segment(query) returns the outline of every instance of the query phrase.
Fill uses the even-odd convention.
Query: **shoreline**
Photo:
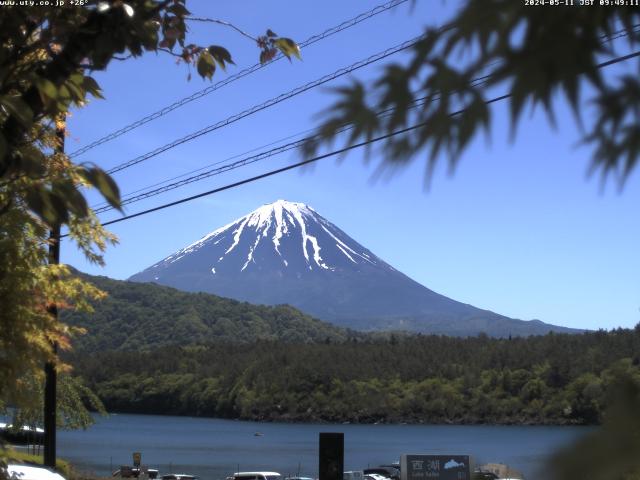
[[[600,425],[596,423],[572,422],[564,422],[560,423],[551,421],[546,422],[522,421],[515,419],[508,419],[504,421],[473,421],[457,420],[431,421],[423,419],[387,419],[378,417],[354,418],[349,419],[325,418],[315,416],[297,417],[287,414],[271,417],[244,417],[240,416],[230,417],[199,415],[191,413],[162,412],[164,413],[130,410],[120,410],[116,411],[107,411],[107,415],[133,415],[177,417],[237,421],[271,424],[279,423],[284,424],[294,424],[311,425],[315,424],[324,425],[332,424],[355,425],[412,425],[453,426],[522,426],[533,427],[537,426],[544,427],[596,427]],[[99,415],[96,411],[92,413]]]
[[[95,425],[85,431],[60,432],[58,454],[82,468],[102,475],[110,471],[110,467],[131,463],[131,452],[142,452],[142,462],[164,472],[180,470],[206,478],[225,479],[231,471],[275,470],[282,473],[295,472],[301,463],[304,471],[317,471],[319,432],[344,432],[345,470],[354,470],[367,465],[387,464],[398,460],[403,453],[444,453],[469,454],[483,463],[497,462],[507,464],[531,477],[548,456],[590,432],[590,427],[453,425],[434,425],[350,424],[262,422],[204,417],[121,414],[115,414],[110,417],[98,417]]]

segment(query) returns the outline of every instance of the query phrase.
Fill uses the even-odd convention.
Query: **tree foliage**
[[[119,192],[116,184],[104,171],[92,164],[74,164],[61,150],[65,116],[69,109],[86,106],[90,96],[102,98],[98,84],[87,72],[106,69],[111,61],[123,55],[137,57],[148,51],[167,50],[189,64],[195,64],[202,77],[210,79],[217,65],[223,68],[232,61],[230,53],[223,47],[215,45],[203,47],[187,43],[187,24],[190,14],[182,0],[160,1],[138,0],[127,3],[117,1],[99,2],[86,7],[51,8],[35,6],[5,6],[0,21],[0,236],[2,261],[0,265],[0,292],[3,296],[2,321],[2,383],[19,378],[16,365],[32,368],[41,361],[48,341],[68,344],[66,327],[53,321],[46,313],[45,305],[57,303],[65,307],[69,294],[79,301],[83,294],[98,296],[97,290],[71,276],[65,267],[47,267],[48,228],[66,223],[71,237],[91,261],[101,263],[103,250],[116,239],[102,229],[86,202],[82,190],[89,187],[98,189],[111,205],[119,207]],[[262,49],[278,49],[289,57],[297,45],[289,39],[279,37],[269,31]]]
[[[437,164],[444,156],[452,171],[466,147],[478,132],[490,133],[492,125],[490,103],[506,99],[510,106],[512,132],[514,136],[526,107],[542,107],[553,125],[558,102],[564,99],[572,109],[582,132],[582,142],[592,149],[591,172],[600,172],[603,182],[611,176],[622,187],[637,165],[640,154],[640,81],[639,76],[640,10],[634,6],[611,1],[575,2],[573,6],[504,0],[466,0],[450,21],[442,28],[429,28],[415,45],[406,64],[392,64],[371,84],[355,81],[352,85],[338,89],[339,100],[325,112],[325,119],[304,149],[307,156],[314,155],[320,146],[342,138],[349,145],[378,138],[382,141],[380,170],[402,167],[422,153],[427,156],[425,180],[429,181]],[[553,476],[560,479],[589,478],[625,479],[640,478],[640,446],[637,441],[640,418],[637,388],[613,388],[617,394],[607,427],[566,455],[565,461],[557,461]],[[604,68],[622,59],[630,66],[626,73],[609,75]],[[586,413],[599,410],[595,400],[586,399],[579,407]],[[544,390],[540,383],[526,389],[525,396],[533,398]],[[612,39],[624,35],[624,49],[616,49]],[[339,134],[345,124],[354,126],[348,136]],[[599,388],[586,386],[585,391],[593,392]],[[594,379],[584,378],[582,382],[593,383]]]
[[[0,407],[20,407],[19,411],[31,418],[39,407],[38,389],[42,379],[42,367],[45,361],[54,362],[60,372],[66,368],[56,357],[51,344],[58,344],[63,350],[69,347],[71,336],[82,331],[57,321],[50,313],[53,306],[60,310],[90,309],[90,302],[105,296],[97,288],[75,276],[65,266],[49,265],[47,250],[50,244],[49,233],[66,224],[70,237],[91,262],[102,263],[102,255],[107,245],[115,243],[115,237],[104,230],[88,205],[84,195],[87,188],[96,188],[115,209],[120,207],[119,189],[111,177],[93,163],[74,164],[63,152],[66,117],[70,109],[85,107],[91,99],[102,99],[100,87],[92,76],[93,72],[107,69],[111,62],[140,56],[147,52],[164,51],[197,70],[201,77],[210,79],[216,70],[234,62],[229,51],[220,45],[199,46],[188,42],[188,22],[193,19],[183,0],[110,0],[78,5],[66,5],[62,8],[25,4],[3,5],[0,17],[0,386]],[[260,51],[280,51],[287,56],[299,55],[295,42],[268,32],[255,40]],[[87,394],[81,384],[61,383],[61,399],[79,408],[79,399]],[[65,425],[85,424],[87,419],[66,417]]]
[[[557,101],[564,96],[581,124],[585,115],[583,142],[593,147],[592,168],[616,177],[622,184],[637,163],[640,151],[640,81],[637,74],[638,60],[631,58],[628,63],[635,66],[637,72],[615,76],[605,74],[602,65],[621,54],[608,39],[625,34],[626,53],[640,45],[640,10],[631,6],[618,6],[596,1],[592,6],[530,6],[510,0],[467,0],[444,27],[427,29],[413,47],[408,62],[389,65],[371,84],[356,81],[350,86],[337,89],[339,99],[326,113],[325,120],[317,130],[317,137],[306,145],[307,155],[313,155],[320,145],[335,140],[345,123],[355,126],[345,141],[349,144],[408,129],[384,140],[381,168],[402,166],[424,151],[427,157],[427,180],[431,175],[438,160],[445,156],[452,169],[473,137],[480,131],[491,131],[491,99],[507,94],[510,106],[512,126],[514,133],[527,105],[542,106],[553,123]],[[583,96],[586,89],[594,110],[587,108]]]
[[[277,340],[289,343],[303,343],[320,342],[328,339],[333,342],[342,341],[353,333],[313,318],[288,305],[270,306],[254,305],[205,293],[190,293],[150,283],[126,282],[96,276],[80,275],[86,280],[109,295],[106,299],[94,302],[94,311],[90,314],[79,311],[67,311],[61,316],[64,322],[91,332],[74,341],[77,350],[93,352],[111,350],[129,351],[134,350],[156,350],[172,345],[202,344],[212,340],[248,343],[258,340]]]
[[[640,372],[632,360],[640,358],[640,335],[637,331],[619,330],[612,332],[595,332],[578,335],[556,334],[529,338],[493,339],[483,336],[467,339],[439,336],[353,337],[337,341],[309,343],[262,341],[247,343],[231,343],[226,339],[210,345],[162,346],[149,352],[129,351],[76,352],[70,359],[89,386],[95,390],[110,410],[124,412],[214,416],[257,420],[446,423],[565,424],[597,424],[601,422],[611,394],[610,386],[620,371],[637,376]]]
[[[15,202],[0,217],[0,383],[0,412],[5,413],[9,407],[18,408],[20,415],[14,423],[18,426],[23,420],[31,424],[37,421],[42,413],[42,400],[43,366],[45,362],[52,362],[60,372],[68,367],[60,362],[51,346],[54,342],[63,350],[69,348],[72,336],[83,331],[57,321],[50,312],[50,308],[91,310],[89,302],[105,296],[102,292],[90,284],[72,276],[65,265],[47,265],[48,230],[46,224]],[[79,238],[79,244],[90,259],[100,261],[100,251],[111,238],[102,229],[92,216],[86,222],[72,221],[71,233]],[[74,426],[86,424],[88,419],[84,403],[76,394],[80,388],[67,388],[68,383],[62,381],[59,386],[59,420],[65,419],[65,425]],[[0,447],[0,477],[2,477],[2,452]],[[21,178],[17,183],[21,184],[28,181]],[[0,199],[7,199],[1,192]]]
[[[640,407],[640,371],[636,368],[630,368],[629,362],[616,365],[607,379],[604,400],[608,406],[602,428],[580,440],[577,446],[558,453],[551,462],[555,474],[551,478],[574,480],[582,479],[605,480],[615,479],[626,480],[637,480],[640,476],[640,460],[637,455],[640,450],[640,418],[638,414]]]
[[[43,223],[25,210],[13,207],[0,216],[0,316],[0,383],[3,387],[0,393],[0,400],[7,405],[28,405],[33,401],[31,385],[34,374],[36,380],[41,379],[41,371],[45,361],[56,361],[55,355],[51,347],[52,343],[56,343],[63,349],[69,348],[71,336],[83,331],[56,321],[47,308],[54,305],[61,309],[68,308],[78,308],[90,311],[89,301],[101,298],[105,295],[92,285],[71,276],[68,267],[61,265],[47,265],[48,231]],[[94,224],[97,243],[104,247],[101,228]],[[96,252],[90,251],[86,255],[95,256]]]
[[[56,419],[58,427],[65,429],[76,429],[81,428],[85,429],[94,423],[94,418],[87,409],[88,408],[92,411],[107,414],[104,406],[96,394],[85,385],[81,378],[67,373],[64,373],[58,377],[57,385],[58,395]],[[12,424],[15,429],[26,425],[34,428],[44,424],[44,384],[41,379],[28,374],[22,379],[32,400],[28,402],[23,402],[18,406],[12,409],[0,410],[3,414],[12,416]]]
[[[146,52],[166,51],[188,65],[194,65],[202,78],[211,78],[218,67],[223,69],[233,61],[228,50],[218,45],[202,46],[187,42],[188,21],[203,20],[192,17],[183,0],[132,0],[127,3],[119,0],[92,3],[87,6],[67,6],[60,8],[21,5],[3,7],[3,14],[0,18],[0,184],[2,189],[12,193],[0,206],[5,207],[19,199],[48,224],[67,223],[71,216],[86,218],[90,212],[73,176],[81,176],[85,182],[98,189],[112,206],[119,208],[119,193],[116,183],[99,168],[91,164],[65,164],[54,182],[49,175],[49,165],[53,160],[51,139],[55,137],[56,121],[71,108],[84,106],[90,97],[102,98],[99,86],[90,74],[95,71],[105,70],[112,61],[141,56]],[[256,39],[263,61],[268,61],[279,50],[288,57],[299,56],[299,49],[293,40],[278,36],[268,29],[267,34]],[[16,184],[22,177],[30,180],[29,188],[18,188]]]

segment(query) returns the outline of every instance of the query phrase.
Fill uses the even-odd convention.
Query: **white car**
[[[7,468],[9,478],[13,480],[66,480],[63,476],[47,468],[16,464],[9,464]]]
[[[389,478],[384,476],[380,474],[374,473],[369,473],[364,476],[365,480],[389,480]]]
[[[231,477],[227,477],[227,480],[282,480],[282,477],[280,473],[276,472],[261,471],[259,472],[238,472],[234,473]]]

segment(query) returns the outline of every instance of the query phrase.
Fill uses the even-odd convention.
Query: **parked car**
[[[261,471],[257,472],[236,472],[231,476],[226,478],[228,480],[283,480],[281,474],[277,472]]]
[[[199,480],[199,477],[193,475],[185,474],[165,474],[167,475],[162,475],[161,479],[164,480]]]
[[[392,479],[400,480],[401,473],[401,469],[400,464],[396,462],[397,463],[379,465],[379,468],[383,468],[385,469],[389,472]]]
[[[27,465],[15,464],[9,464],[7,467],[7,471],[10,479],[23,480],[66,480],[63,476],[46,468]]]
[[[364,480],[364,475],[363,471],[347,471],[343,472],[343,480]]]
[[[138,478],[140,474],[140,469],[135,467],[125,466],[121,466],[121,468],[113,472],[112,475],[113,477],[132,478]],[[154,480],[158,478],[159,471],[156,469],[147,469],[147,473],[150,480]]]
[[[374,468],[368,468],[363,471],[365,475],[374,473],[382,476],[388,478],[395,480],[400,480],[400,470],[399,465],[382,465]]]
[[[44,430],[41,428],[23,425],[20,429],[14,429],[12,425],[0,422],[0,438],[12,444],[20,445],[37,444],[43,444],[44,438]]]
[[[488,472],[477,471],[472,474],[472,480],[495,480],[499,478],[495,473],[489,472]]]
[[[364,474],[364,480],[390,480],[390,477],[388,477],[375,473]]]
[[[381,467],[377,467],[375,468],[366,468],[363,470],[365,475],[372,475],[370,474],[374,473],[377,475],[381,475],[386,478],[393,478],[394,476],[390,468]]]

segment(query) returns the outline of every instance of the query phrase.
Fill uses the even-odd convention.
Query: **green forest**
[[[598,424],[610,394],[610,386],[617,378],[624,377],[640,385],[640,326],[632,330],[597,331],[576,335],[560,334],[523,338],[494,339],[484,335],[466,339],[440,336],[392,336],[376,339],[363,337],[306,343],[260,340],[240,343],[224,341],[200,345],[159,347],[151,350],[128,351],[76,352],[68,359],[75,367],[75,371],[101,398],[110,412],[188,415],[275,421],[535,424]]]
[[[204,293],[190,293],[155,284],[121,281],[103,277],[86,275],[76,271],[77,275],[87,280],[108,294],[107,298],[93,302],[94,312],[64,311],[62,317],[63,321],[72,325],[85,328],[90,334],[78,336],[74,339],[74,348],[85,351],[122,350],[147,350],[172,345],[202,344],[213,339],[232,342],[251,342],[259,340],[276,340],[301,343],[324,341],[341,341],[358,334],[315,319],[288,305],[272,306],[255,305]]]

